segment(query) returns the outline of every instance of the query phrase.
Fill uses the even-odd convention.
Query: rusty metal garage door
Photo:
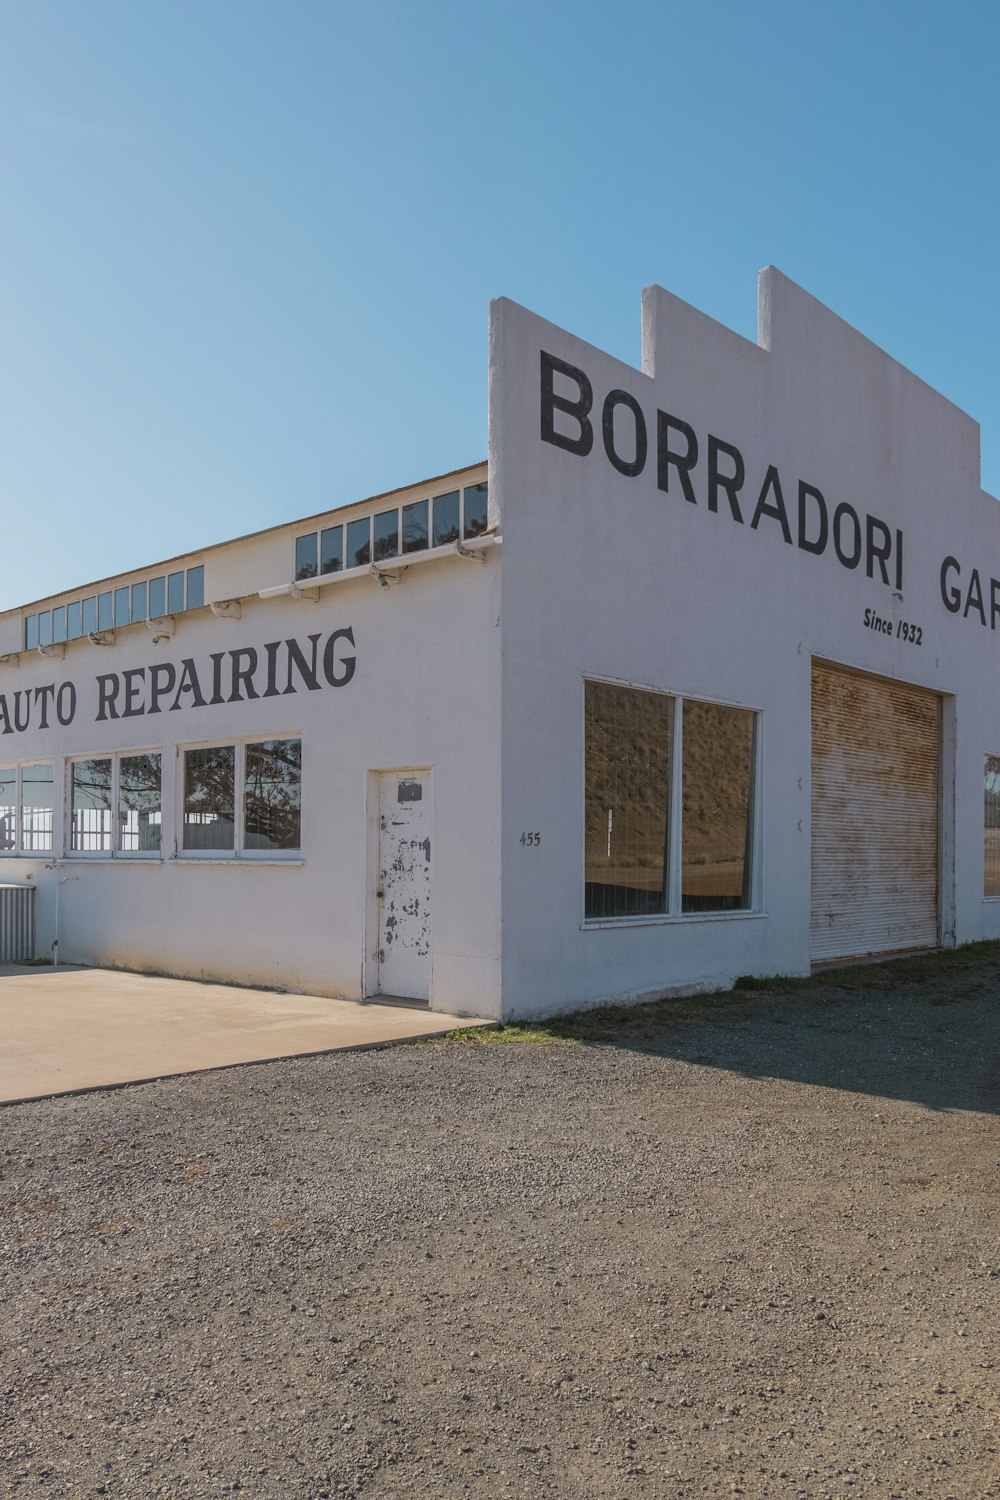
[[[941,709],[939,697],[910,686],[855,674],[814,662],[812,677],[812,856],[811,949],[813,960],[936,946],[939,940],[938,891]]]

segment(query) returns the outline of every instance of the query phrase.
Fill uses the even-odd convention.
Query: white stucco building
[[[1000,611],[1000,506],[980,489],[978,425],[770,267],[760,275],[758,343],[748,342],[657,287],[644,293],[642,370],[628,366],[504,299],[491,308],[489,463],[29,604],[0,616],[0,884],[0,954],[23,950],[30,901],[39,956],[217,979],[355,998],[395,994],[453,1012],[510,1018],[730,982],[739,974],[805,973],[816,960],[1000,937],[1000,698],[996,665]]]

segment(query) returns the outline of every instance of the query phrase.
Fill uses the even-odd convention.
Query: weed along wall
[[[656,286],[643,295],[642,369],[631,367],[504,299],[491,306],[488,462],[0,614],[0,882],[36,886],[39,952],[67,959],[360,998],[386,994],[458,1013],[517,1018],[730,983],[737,975],[805,974],[816,961],[1000,938],[1000,506],[981,489],[977,424],[773,268],[760,273],[758,342],[743,339]]]
[[[0,851],[0,879],[37,885],[40,956],[57,940],[62,958],[354,998],[395,992],[444,1010],[500,1014],[498,818],[482,787],[499,784],[499,547],[485,533],[485,467],[464,472],[28,607],[0,619]],[[151,585],[196,569],[203,592],[152,599],[162,613],[149,615]]]
[[[503,915],[505,1011],[518,1015],[681,987],[727,985],[737,974],[804,973],[816,959],[960,942],[1000,933],[1000,849],[991,857],[991,787],[1000,780],[1000,583],[1000,507],[980,489],[978,425],[771,267],[759,277],[759,342],[748,342],[657,287],[644,293],[641,372],[503,299],[492,305],[490,447],[492,496],[503,518]]]

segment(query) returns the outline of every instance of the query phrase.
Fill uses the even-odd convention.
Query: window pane
[[[71,768],[71,849],[75,852],[98,853],[111,853],[112,847],[111,759],[91,759],[73,762]]]
[[[187,570],[186,597],[186,608],[190,610],[203,607],[204,603],[204,565],[199,565]]]
[[[89,635],[97,630],[97,601],[96,596],[91,596],[82,600],[82,611],[83,633]]]
[[[168,575],[167,588],[167,613],[172,614],[182,612],[184,608],[184,573],[179,571]]]
[[[682,911],[691,912],[747,909],[750,904],[750,881],[751,795],[753,779],[754,713],[685,699],[682,726]]]
[[[232,745],[185,751],[183,848],[189,850],[214,850],[231,851],[234,847],[234,805],[235,749]]]
[[[987,756],[985,762],[984,799],[984,898],[1000,898],[1000,756]]]
[[[460,538],[459,514],[460,504],[460,494],[458,490],[433,498],[433,546],[439,546],[454,542]]]
[[[81,603],[78,601],[67,605],[67,639],[71,640],[78,639],[82,634],[81,617]]]
[[[317,537],[314,532],[295,539],[295,580],[315,577],[317,573]]]
[[[404,554],[428,549],[428,500],[423,500],[403,507],[402,516],[402,549]]]
[[[349,523],[347,529],[347,567],[364,565],[370,563],[370,517],[365,517]]]
[[[480,536],[487,528],[487,509],[488,487],[486,481],[464,489],[464,535],[466,539]]]
[[[117,588],[114,592],[114,622],[116,627],[125,626],[130,623],[130,590],[128,586]]]
[[[50,611],[45,611],[38,614],[38,641],[39,645],[49,645],[52,641],[52,620]]]
[[[0,854],[13,852],[16,847],[17,810],[16,799],[16,767],[0,768]]]
[[[131,585],[131,617],[133,621],[144,621],[147,617],[147,585],[145,581]]]
[[[603,683],[585,683],[585,913],[588,918],[622,917],[667,911],[667,842],[674,701],[667,696]]]
[[[21,847],[23,852],[46,852],[52,850],[54,797],[52,764],[23,766],[21,776]]]
[[[320,561],[320,567],[322,575],[340,571],[343,566],[343,526],[337,526],[323,530],[321,534]]]
[[[397,556],[399,549],[398,542],[399,516],[398,509],[376,514],[374,521],[374,560],[381,560]]]
[[[25,618],[25,648],[31,650],[36,648],[38,644],[38,619],[37,615],[32,615]]]
[[[52,638],[54,643],[63,643],[66,639],[66,622],[65,607],[58,607],[52,611]]]
[[[119,849],[126,853],[149,852],[159,851],[161,844],[161,756],[155,753],[120,758],[119,766]]]
[[[113,625],[113,597],[111,591],[100,594],[97,598],[98,629],[102,631],[111,629]]]
[[[244,847],[249,850],[294,850],[300,847],[301,767],[301,742],[297,740],[263,742],[247,746],[244,797]]]
[[[166,612],[166,598],[165,579],[163,575],[149,580],[149,617],[155,619],[163,616]]]

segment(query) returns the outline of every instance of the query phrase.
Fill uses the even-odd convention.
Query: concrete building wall
[[[490,438],[491,494],[503,517],[503,933],[505,1014],[528,1014],[687,986],[725,985],[742,973],[807,972],[810,960],[810,671],[814,656],[944,694],[941,883],[942,940],[951,943],[1000,934],[1000,902],[983,902],[983,763],[1000,745],[997,632],[989,579],[1000,575],[1000,507],[980,489],[978,427],[972,420],[774,269],[760,274],[760,343],[752,344],[656,287],[643,296],[643,371],[632,368],[504,299],[492,307]],[[763,801],[759,831],[758,911],[634,919],[603,925],[583,921],[583,682],[588,675],[760,710]],[[710,438],[737,448],[746,472],[741,488],[709,490]],[[804,532],[799,526],[800,481],[824,497],[829,535],[819,552],[819,501],[804,491]],[[658,443],[691,460],[690,430],[698,455],[685,471],[658,456]],[[547,398],[542,352],[585,376],[556,372]],[[852,513],[861,527],[861,553],[853,566]],[[716,448],[719,472],[735,473],[735,460]],[[845,562],[834,551],[834,518],[841,506],[838,534]]]

